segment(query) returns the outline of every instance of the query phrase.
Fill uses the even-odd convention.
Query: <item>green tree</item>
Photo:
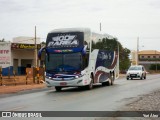
[[[122,48],[120,51],[119,55],[120,61],[120,71],[122,71],[127,70],[131,63],[129,58],[130,50],[126,48]]]
[[[160,70],[160,64],[151,64],[149,68],[151,70]]]

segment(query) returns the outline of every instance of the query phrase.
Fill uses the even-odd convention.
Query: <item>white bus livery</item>
[[[50,87],[55,86],[56,91],[60,91],[62,88],[67,87],[85,87],[88,89],[92,89],[93,85],[98,83],[102,83],[102,85],[113,85],[115,78],[115,74],[118,61],[118,53],[115,51],[109,51],[97,49],[93,49],[92,46],[92,41],[96,42],[103,39],[104,38],[111,38],[113,37],[108,35],[95,33],[90,30],[91,29],[85,28],[67,28],[63,29],[57,29],[50,32],[48,34],[46,42],[46,47],[42,48],[38,54],[40,60],[42,56],[42,52],[45,51],[45,80],[47,87]]]

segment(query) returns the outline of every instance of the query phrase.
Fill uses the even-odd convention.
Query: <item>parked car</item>
[[[146,73],[147,73],[144,67],[145,66],[139,65],[132,65],[134,66],[130,66],[128,70],[126,75],[126,79],[129,80],[131,77],[131,79],[135,78],[146,79]]]

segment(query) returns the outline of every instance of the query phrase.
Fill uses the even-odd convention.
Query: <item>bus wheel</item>
[[[93,87],[93,78],[91,76],[91,81],[89,85],[86,86],[87,90],[91,90]]]
[[[108,85],[106,86],[111,86],[113,83],[112,84],[113,80],[112,82],[113,77],[112,79],[112,74],[110,74],[109,79],[106,84]]]
[[[102,86],[111,86],[112,84],[112,82],[109,78],[109,81],[105,82],[102,83]]]
[[[111,85],[115,84],[114,83],[115,77],[114,78],[114,73],[112,73],[111,76]]]
[[[111,80],[107,81],[106,84],[107,86],[111,86],[112,83]]]
[[[108,80],[107,82],[103,82],[102,85],[103,86],[108,86]]]
[[[56,86],[55,87],[55,88],[57,92],[61,91],[62,87]]]

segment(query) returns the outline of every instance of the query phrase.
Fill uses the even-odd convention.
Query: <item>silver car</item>
[[[131,79],[135,78],[146,79],[146,72],[144,66],[140,65],[133,65],[135,66],[130,66],[130,67],[127,72],[126,77],[126,78],[128,81],[131,77]]]

